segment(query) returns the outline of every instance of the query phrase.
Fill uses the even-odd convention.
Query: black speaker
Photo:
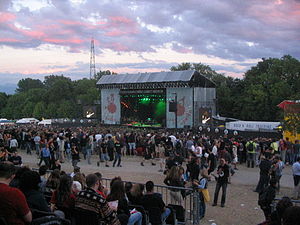
[[[169,112],[176,112],[177,108],[177,106],[176,102],[172,101],[170,101],[169,104]]]

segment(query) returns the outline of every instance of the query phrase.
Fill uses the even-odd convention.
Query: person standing
[[[49,146],[48,144],[44,145],[46,144],[43,144],[40,156],[40,160],[38,164],[38,166],[42,166],[41,165],[44,160],[45,165],[49,168],[50,168],[50,163],[51,155],[50,151]]]
[[[109,161],[113,161],[114,159],[114,152],[115,144],[112,138],[112,136],[108,136],[107,147],[107,149],[109,157]]]
[[[275,155],[273,165],[274,163],[272,170],[272,176],[276,179],[277,183],[277,189],[278,193],[280,189],[280,180],[282,176],[282,172],[284,168],[284,163],[282,161],[280,156],[279,155]]]
[[[18,142],[16,138],[15,139],[14,135],[10,141],[10,151],[13,152],[17,151],[18,146]]]
[[[74,168],[78,166],[77,165],[80,159],[79,153],[78,149],[76,145],[72,145],[71,150],[72,165]]]
[[[115,167],[116,162],[117,163],[117,167],[122,167],[121,164],[121,158],[122,154],[121,153],[123,146],[118,139],[117,139],[115,143],[115,158],[113,163],[113,167]],[[118,164],[117,162],[118,160]]]
[[[252,140],[251,140],[246,143],[247,157],[247,167],[249,168],[251,163],[251,167],[254,168],[255,157],[256,153],[256,147],[257,147],[255,142]]]
[[[272,163],[269,159],[263,155],[261,157],[261,161],[259,165],[260,171],[260,176],[259,181],[255,190],[255,192],[261,193],[260,192],[267,187],[270,179],[270,174]]]
[[[216,206],[217,204],[219,192],[222,187],[222,194],[221,203],[221,207],[223,207],[225,206],[226,194],[227,187],[229,174],[229,167],[226,162],[224,158],[221,158],[220,160],[220,164],[218,167],[217,172],[218,176],[215,190],[214,197],[214,201],[212,206]]]
[[[39,134],[36,134],[34,138],[35,148],[37,157],[39,158],[40,156],[40,148],[41,136],[40,138]]]
[[[300,195],[300,157],[298,157],[296,162],[294,163],[292,167],[294,182],[293,199],[298,199]]]
[[[285,163],[292,165],[294,162],[294,153],[292,141],[291,143],[288,137],[286,139],[286,144],[287,148],[286,153],[286,160],[287,162]]]
[[[269,185],[264,190],[259,193],[258,205],[260,206],[264,213],[266,221],[268,221],[270,220],[271,212],[271,205],[276,196],[276,179],[271,179]]]
[[[299,140],[296,140],[294,146],[294,162],[296,162],[298,157],[300,156],[300,145]]]

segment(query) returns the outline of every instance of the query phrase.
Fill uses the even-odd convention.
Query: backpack
[[[249,142],[249,146],[248,144],[247,149],[249,151],[253,151],[254,149],[254,143],[253,142]]]
[[[175,146],[176,150],[180,150],[182,146],[180,140],[177,140]]]

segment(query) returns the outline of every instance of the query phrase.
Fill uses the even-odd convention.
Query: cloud
[[[53,70],[72,71],[72,66],[77,69],[77,61],[88,64],[91,37],[95,39],[95,50],[102,67],[122,68],[126,71],[152,69],[149,63],[153,63],[153,68],[160,70],[162,66],[154,63],[160,62],[166,63],[165,68],[169,68],[169,64],[176,64],[188,60],[192,62],[202,62],[231,73],[239,73],[253,64],[242,66],[246,61],[258,59],[264,57],[280,57],[285,54],[290,54],[299,59],[300,55],[299,39],[300,35],[300,0],[258,0],[246,1],[234,0],[230,1],[218,0],[164,0],[141,0],[137,1],[125,0],[103,0],[99,1],[85,0],[25,0],[0,0],[0,45],[4,50],[8,47],[23,50],[43,58],[39,51],[45,51],[44,46],[50,46],[49,49],[65,54],[67,58],[75,59],[75,55],[80,58],[72,62],[49,57],[47,52],[44,57],[48,57],[48,64],[34,66],[39,73]],[[31,70],[29,68],[26,73],[30,74]],[[84,54],[87,60],[82,60]],[[108,52],[110,57],[105,57]],[[46,59],[41,59],[44,64]],[[39,53],[33,53],[33,49]]]

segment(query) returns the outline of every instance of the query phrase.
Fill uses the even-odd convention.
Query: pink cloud
[[[113,17],[110,17],[110,19],[112,22],[119,23],[126,23],[128,24],[134,22],[130,19],[122,16],[117,16]]]
[[[116,51],[126,51],[130,49],[126,46],[120,43],[110,43],[112,44],[108,44],[106,47],[110,48]]]
[[[243,79],[244,73],[240,72],[242,73],[233,72],[225,70],[219,70],[215,72],[217,72],[226,75],[224,76],[228,76],[241,79],[242,77]]]
[[[55,44],[80,44],[84,42],[83,40],[79,39],[56,39],[50,38],[47,38],[43,39],[43,41]]]
[[[114,37],[117,36],[121,36],[125,34],[126,34],[126,32],[118,30],[114,30],[112,31],[106,32],[105,35],[108,36]]]
[[[0,23],[3,23],[11,21],[15,19],[16,17],[17,16],[11,13],[0,13]]]
[[[22,41],[16,39],[10,38],[0,38],[0,42],[13,43],[21,43]]]

